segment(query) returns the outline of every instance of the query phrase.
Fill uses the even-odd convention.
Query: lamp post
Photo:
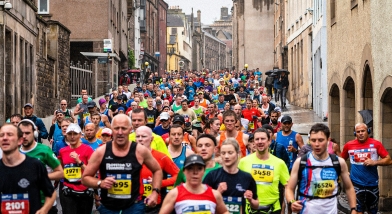
[[[149,62],[147,61],[144,63],[145,67],[145,71],[144,72],[142,81],[141,81],[143,85],[145,82],[145,78],[147,73],[147,69],[149,65]]]
[[[245,64],[244,66],[247,72],[248,64]]]

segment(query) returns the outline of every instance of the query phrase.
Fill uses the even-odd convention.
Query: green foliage
[[[133,50],[129,50],[128,53],[128,65],[129,69],[131,69],[135,68],[135,57],[134,52]]]

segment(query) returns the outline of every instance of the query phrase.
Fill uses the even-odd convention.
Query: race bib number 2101
[[[4,214],[29,214],[29,198],[27,193],[23,194],[2,194],[1,196],[2,200],[1,205],[1,213]]]

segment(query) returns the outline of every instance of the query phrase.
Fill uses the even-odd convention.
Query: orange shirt
[[[243,133],[239,131],[236,132],[238,133],[236,139],[238,141],[241,152],[241,157],[245,157],[246,155],[246,147],[243,141]],[[220,136],[219,146],[218,147],[220,148],[224,140],[226,140],[226,137],[225,132],[222,132]]]

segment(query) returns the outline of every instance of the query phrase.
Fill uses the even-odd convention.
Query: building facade
[[[233,69],[232,61],[233,55],[232,37],[233,27],[232,17],[229,13],[229,9],[227,7],[223,7],[222,6],[221,11],[220,19],[215,21],[210,26],[212,29],[213,35],[217,38],[222,41],[226,44],[226,63],[225,68]]]
[[[283,69],[288,69],[288,48],[286,40],[287,33],[285,5],[288,4],[283,0],[278,0],[274,6],[274,49],[274,68]]]
[[[38,10],[36,1],[12,1],[12,9],[8,10],[4,10],[4,6],[0,6],[0,29],[2,33],[0,35],[0,59],[0,80],[3,84],[0,88],[0,120],[2,123],[13,114],[18,113],[23,115],[23,107],[25,103],[32,103],[35,107],[35,114],[40,117],[44,117],[53,114],[53,109],[57,107],[61,99],[65,99],[70,101],[69,66],[69,52],[70,32],[65,26],[58,22],[54,21],[45,21],[35,14]],[[51,106],[54,108],[47,108]]]
[[[211,30],[212,30],[209,26],[208,28],[202,29],[203,51],[203,61],[205,64],[205,68],[209,69],[210,70],[219,70],[227,68],[226,58],[227,59],[226,43],[220,40],[213,35],[212,34]]]
[[[392,27],[389,23],[392,19],[392,3],[385,1],[362,1],[358,0],[346,1],[330,0],[327,4],[327,36],[328,48],[327,52],[328,62],[329,122],[332,132],[332,137],[340,140],[341,144],[353,139],[353,132],[355,124],[364,121],[359,111],[364,110],[372,110],[373,122],[368,124],[371,128],[371,134],[376,139],[381,141],[391,155],[392,149],[392,78],[391,73],[392,65],[391,61],[392,43],[389,37]],[[390,181],[392,177],[392,167],[379,167],[380,210],[392,210],[392,191],[390,187]]]
[[[299,1],[290,1],[286,2],[287,18],[286,16],[287,24],[287,35],[288,57],[288,69],[290,72],[289,79],[290,83],[287,97],[291,104],[292,104],[306,108],[312,108],[312,87],[311,83],[312,77],[312,54],[311,50],[312,46],[312,15],[308,9],[312,7],[313,1],[301,0]]]
[[[274,28],[274,1],[256,0],[252,1],[240,0],[234,0],[233,3],[234,8],[233,13],[233,67],[237,70],[242,70],[245,64],[248,64],[249,69],[258,68],[264,73],[264,72],[273,68],[274,64],[274,36],[273,32]]]
[[[169,8],[167,18],[167,35],[168,41],[167,46],[168,50],[168,54],[167,58],[168,64],[167,70],[190,70],[192,67],[192,32],[191,25],[187,17],[178,6],[173,6]]]

